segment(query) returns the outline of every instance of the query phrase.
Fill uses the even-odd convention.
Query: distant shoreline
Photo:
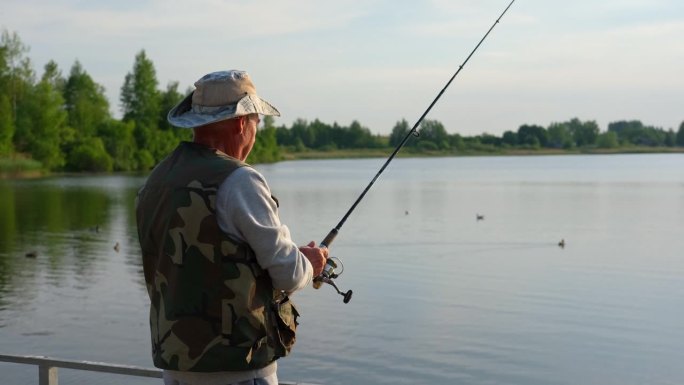
[[[643,154],[684,153],[684,147],[627,147],[623,148],[603,149],[574,149],[570,150],[560,149],[497,149],[490,151],[476,151],[472,150],[456,151],[423,151],[419,152],[403,149],[396,156],[402,158],[425,157],[448,157],[471,156],[509,156],[584,155],[629,154]],[[363,149],[323,151],[311,150],[300,152],[283,152],[283,160],[287,161],[296,160],[333,159],[343,159],[389,157],[393,149],[384,148],[382,149]]]
[[[403,149],[397,154],[398,158],[456,157],[469,156],[537,156],[560,155],[599,155],[622,154],[653,154],[684,153],[684,147],[629,147],[625,148],[601,149],[574,149],[570,150],[558,149],[494,149],[490,151],[476,151],[472,150],[458,151],[413,151],[409,149]],[[281,161],[313,160],[322,159],[353,159],[376,158],[387,158],[394,150],[390,148],[379,148],[377,149],[366,149],[332,150],[328,151],[308,150],[300,152],[283,152]],[[37,178],[49,175],[70,174],[81,175],[89,172],[79,172],[67,173],[46,171],[35,168],[35,164],[31,164],[29,169],[23,170],[21,164],[15,164],[5,170],[0,169],[0,180],[15,179],[28,179]],[[116,174],[120,172],[113,172],[109,174]]]

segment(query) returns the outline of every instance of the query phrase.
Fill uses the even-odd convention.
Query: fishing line
[[[419,137],[418,127],[440,98],[494,28],[516,0],[512,0],[484,35],[459,67],[416,122],[397,146],[379,170],[339,222],[327,235],[320,244],[320,247],[329,247],[350,215],[386,168],[409,139],[412,136]],[[341,274],[341,271],[336,273],[335,269],[343,266],[338,258],[332,257],[327,260],[322,273],[318,276],[314,278],[314,286],[317,290],[323,283],[327,283],[334,287],[337,292],[344,297],[344,303],[349,303],[353,291],[341,292],[333,280]]]

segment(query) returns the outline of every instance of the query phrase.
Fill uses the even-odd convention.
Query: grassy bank
[[[24,178],[40,176],[44,174],[43,166],[40,162],[30,159],[19,157],[12,158],[0,158],[0,178]]]

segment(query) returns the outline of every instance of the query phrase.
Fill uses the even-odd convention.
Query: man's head
[[[193,129],[193,138],[194,142],[203,144],[217,149],[244,162],[255,144],[257,127],[260,121],[259,115],[254,113],[212,123],[202,126]]]
[[[229,119],[254,114],[280,116],[279,111],[269,103],[259,97],[256,93],[256,89],[247,72],[238,70],[212,72],[199,79],[195,84],[196,89],[187,96],[177,105],[169,111],[167,118],[172,125],[183,128],[194,128]]]
[[[177,105],[169,111],[167,118],[172,125],[184,128],[192,128],[194,133],[194,141],[214,147],[234,157],[244,161],[251,150],[255,140],[257,126],[260,121],[259,114],[264,115],[280,116],[279,111],[269,103],[257,96],[255,86],[246,72],[237,70],[215,72],[205,75],[195,83],[196,89],[187,96]]]

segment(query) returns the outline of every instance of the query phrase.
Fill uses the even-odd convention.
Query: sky
[[[203,74],[219,70],[238,69],[249,71],[260,96],[281,110],[275,124],[290,125],[296,118],[348,125],[355,120],[376,134],[389,134],[397,122],[404,119],[412,126],[428,107],[511,0],[334,0],[251,0],[1,0],[0,29],[18,33],[39,77],[49,59],[56,62],[65,76],[77,59],[89,75],[105,88],[114,116],[121,117],[119,93],[126,74],[132,71],[135,56],[143,49],[155,67],[160,89],[177,80],[180,91],[187,92]],[[611,121],[629,120],[676,131],[684,119],[684,0],[516,0],[425,118],[440,121],[448,132],[469,136],[485,133],[499,136],[506,131],[516,131],[521,124],[547,125],[576,118],[585,121],[596,121],[603,132]]]

